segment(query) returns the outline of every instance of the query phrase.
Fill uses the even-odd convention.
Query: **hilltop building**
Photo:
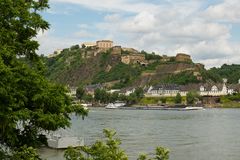
[[[101,49],[108,49],[113,47],[113,41],[109,40],[100,40],[96,42],[96,46]]]
[[[179,62],[192,62],[191,56],[183,53],[178,53],[176,56],[176,61]]]

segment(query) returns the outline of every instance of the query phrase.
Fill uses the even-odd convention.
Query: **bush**
[[[175,96],[174,102],[177,104],[181,104],[182,102],[182,97],[179,92],[178,94],[177,92],[176,98]]]
[[[69,147],[65,152],[64,157],[68,160],[128,160],[128,158],[125,152],[120,147],[121,143],[121,139],[116,138],[116,132],[114,131],[109,130],[105,129],[103,132],[105,136],[106,140],[99,140],[90,146],[86,146],[75,148]],[[156,154],[154,158],[150,158],[153,160],[169,160],[169,150],[162,147],[158,147],[157,146],[155,155]],[[146,156],[148,155],[140,155],[138,159],[139,160],[151,160]]]

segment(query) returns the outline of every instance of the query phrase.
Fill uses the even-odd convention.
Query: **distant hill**
[[[230,83],[235,84],[239,82],[240,76],[240,65],[235,64],[229,65],[225,64],[220,67],[221,68],[215,68],[217,67],[212,68],[207,71],[207,74],[213,78],[211,79],[215,79],[215,81],[220,81],[224,78],[227,78],[228,79],[228,83]]]
[[[153,53],[148,53],[144,51],[139,52],[130,48],[122,48],[119,46],[111,48],[105,49],[94,47],[87,47],[81,48],[78,46],[72,46],[71,48],[65,49],[60,52],[56,53],[48,58],[43,58],[47,67],[47,77],[53,81],[72,86],[101,83],[110,88],[122,88],[138,86],[144,87],[145,86],[161,83],[170,83],[181,84],[196,83],[210,81],[220,82],[224,78],[229,78],[230,82],[236,82],[237,76],[234,78],[230,78],[237,70],[237,66],[232,66],[231,74],[226,71],[230,68],[226,66],[222,68],[214,68],[208,71],[204,67],[202,64],[197,64],[193,63],[190,56],[185,54],[177,54],[177,56],[172,57],[156,55]]]

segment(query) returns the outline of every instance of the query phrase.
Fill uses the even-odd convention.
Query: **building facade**
[[[200,96],[222,96],[230,94],[230,95],[236,92],[239,92],[230,85],[227,85],[227,81],[225,79],[224,82],[221,84],[199,84],[180,86],[173,84],[162,84],[152,87],[153,86],[150,87],[145,95],[145,96],[150,97],[173,97],[177,95],[178,92],[181,96],[186,96],[187,93],[191,91],[195,91],[199,93]]]
[[[113,47],[113,41],[109,40],[100,40],[96,42],[96,46],[99,48],[104,49],[108,49]]]
[[[191,57],[192,56],[182,53],[178,53],[176,56],[176,61],[179,62],[192,62]]]

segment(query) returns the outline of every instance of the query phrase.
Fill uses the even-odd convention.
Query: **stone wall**
[[[126,55],[121,57],[121,62],[127,64],[131,64],[129,63],[134,64],[144,62],[145,62],[145,55],[141,54],[133,54],[129,55]]]
[[[115,55],[121,55],[121,46],[114,46],[112,49],[112,54]]]
[[[178,53],[176,56],[176,61],[179,62],[192,62],[191,56],[183,53]]]

